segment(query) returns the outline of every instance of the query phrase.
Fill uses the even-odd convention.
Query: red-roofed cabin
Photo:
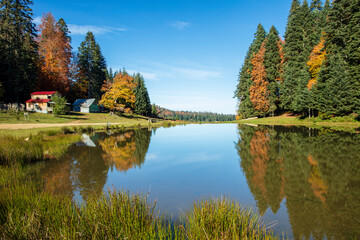
[[[32,111],[46,113],[52,112],[52,107],[54,103],[52,101],[52,96],[57,92],[55,91],[41,91],[39,92],[34,92],[29,95],[31,95],[31,99],[26,101],[26,110],[28,111]]]

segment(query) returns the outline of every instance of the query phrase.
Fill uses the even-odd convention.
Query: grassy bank
[[[0,113],[0,135],[9,135],[25,137],[31,135],[29,134],[35,135],[39,133],[48,131],[61,132],[63,128],[78,129],[86,129],[90,128],[93,130],[102,130],[107,128],[107,124],[110,123],[110,129],[132,128],[143,127],[167,127],[179,124],[184,124],[184,122],[159,119],[153,119],[150,123],[147,117],[135,115],[130,115],[114,116],[107,113],[92,113],[88,114],[84,113],[77,113],[74,115],[66,115],[57,117],[50,114],[30,113],[30,121],[25,121],[22,117],[18,119],[14,117],[18,113]],[[22,112],[18,114],[21,116]]]
[[[24,186],[8,187],[2,189],[0,197],[0,238],[9,239],[277,239],[266,226],[262,224],[258,215],[246,209],[242,209],[238,203],[223,199],[202,200],[195,204],[191,211],[187,212],[181,220],[174,220],[160,215],[156,209],[156,203],[148,202],[147,197],[142,195],[134,195],[127,192],[110,192],[99,197],[92,197],[87,200],[86,204],[78,205],[65,196],[53,196],[46,193],[37,193],[36,186]]]
[[[304,118],[293,116],[278,116],[276,117],[272,117],[244,120],[234,121],[237,123],[246,124],[269,125],[291,125],[308,126],[331,127],[355,128],[360,127],[360,122],[354,118],[350,116],[340,117],[336,117],[328,119],[322,119],[318,117],[314,118]]]

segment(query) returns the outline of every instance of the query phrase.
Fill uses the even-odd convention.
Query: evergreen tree
[[[269,83],[268,87],[270,100],[270,111],[274,116],[274,113],[280,111],[279,106],[280,102],[279,101],[279,94],[281,74],[281,60],[282,62],[281,55],[279,47],[279,40],[280,42],[279,34],[276,28],[272,26],[267,36],[267,40],[265,46],[265,53],[264,64],[266,71],[266,78],[268,83]]]
[[[252,103],[250,100],[250,96],[249,89],[252,84],[251,75],[252,67],[251,60],[255,53],[259,51],[262,44],[266,37],[266,32],[261,24],[259,24],[256,31],[254,40],[250,46],[248,51],[243,65],[239,74],[238,82],[237,88],[234,96],[238,98],[238,112],[237,110],[238,115],[244,118],[250,117],[254,115],[255,111]]]
[[[320,72],[319,77],[319,82],[317,85],[317,98],[318,108],[320,112],[329,115],[343,115],[351,113],[355,107],[355,101],[357,92],[354,87],[355,79],[351,78],[348,70],[348,67],[344,59],[340,53],[329,52],[326,57],[325,65]]]
[[[0,82],[4,88],[4,92],[3,100],[6,102],[22,102],[29,98],[29,94],[34,90],[37,80],[37,70],[36,63],[38,58],[37,51],[37,45],[35,41],[36,35],[35,25],[32,22],[32,8],[31,10],[32,0],[2,0],[0,3]]]
[[[106,73],[105,75],[106,67],[106,63],[105,59],[102,54],[99,44],[95,40],[95,38],[92,32],[87,32],[85,39],[80,45],[78,52],[78,66],[82,75],[82,76],[87,83],[88,98],[94,98],[98,100],[101,98],[101,89],[103,84],[106,79]]]
[[[341,0],[336,0],[332,3],[332,7],[329,11],[327,25],[325,29],[326,33],[325,37],[325,46],[327,54],[325,64],[319,75],[319,111],[329,114],[343,114],[360,111],[360,69],[360,45],[359,41],[360,33],[359,23],[360,17],[360,0],[349,1]],[[331,94],[333,97],[336,93],[336,99],[329,99]],[[328,95],[323,91],[330,91]]]
[[[281,94],[281,98],[282,106],[285,110],[293,110],[293,102],[294,102],[297,85],[297,81],[300,71],[304,67],[301,60],[301,55],[303,48],[303,37],[302,20],[300,17],[300,4],[298,0],[293,0],[292,3],[288,19],[285,36],[285,40],[284,49],[286,62],[285,65],[285,75],[284,84],[282,84]]]
[[[153,117],[157,117],[158,115],[158,111],[155,104],[153,104],[152,107],[151,114]]]
[[[136,84],[135,93],[135,113],[141,115],[146,116],[150,116],[151,114],[152,109],[151,107],[150,100],[147,89],[146,88],[143,76],[139,73],[133,75],[133,77]]]
[[[57,23],[57,25],[60,30],[61,31],[62,31],[64,36],[68,39],[69,42],[71,42],[71,36],[69,34],[71,33],[64,19],[62,18],[60,18]]]

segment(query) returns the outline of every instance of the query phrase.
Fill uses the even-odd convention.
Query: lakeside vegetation
[[[300,116],[281,116],[261,118],[253,118],[241,120],[237,120],[236,123],[245,124],[268,125],[297,125],[301,126],[322,127],[340,127],[346,129],[351,129],[355,130],[355,129],[360,127],[360,123],[357,119],[357,115],[351,115],[353,116],[335,117],[327,119],[321,119],[320,117],[304,118]]]
[[[67,195],[58,195],[45,192],[40,186],[43,179],[34,178],[44,167],[44,160],[46,155],[51,155],[55,158],[65,153],[66,147],[62,152],[55,149],[61,146],[67,146],[79,140],[77,134],[63,134],[73,132],[69,129],[63,129],[64,133],[60,135],[54,135],[50,132],[45,132],[29,138],[27,141],[21,138],[2,136],[1,141],[13,142],[12,148],[0,148],[0,238],[21,239],[41,239],[45,238],[56,239],[80,239],[103,238],[114,239],[118,238],[141,239],[241,239],[277,239],[273,234],[262,222],[259,216],[251,210],[242,208],[237,202],[221,198],[212,198],[200,200],[194,204],[193,208],[187,212],[179,219],[173,219],[164,215],[160,215],[155,202],[149,202],[147,196],[140,194],[134,194],[124,191],[117,192],[114,190],[89,197],[81,204],[76,203]],[[37,147],[33,155],[25,150],[33,145]],[[34,179],[39,182],[36,185]]]

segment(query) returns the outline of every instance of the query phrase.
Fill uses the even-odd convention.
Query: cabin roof
[[[51,99],[29,99],[31,100],[27,100],[26,103],[46,103],[51,101]]]
[[[95,98],[91,99],[86,99],[86,100],[82,105],[82,107],[86,107],[85,108],[89,107],[95,102]]]
[[[34,92],[29,95],[51,95],[56,93],[56,91],[37,91],[39,92]]]

